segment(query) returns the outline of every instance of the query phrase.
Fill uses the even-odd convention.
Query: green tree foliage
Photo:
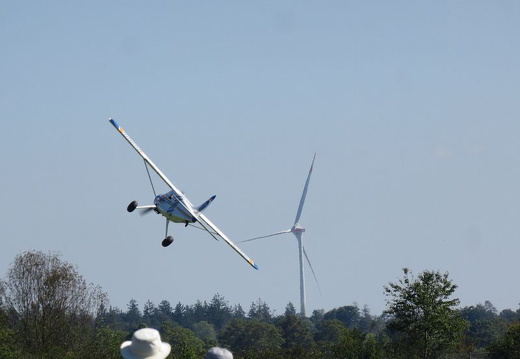
[[[281,329],[282,336],[284,340],[282,348],[293,350],[299,348],[306,350],[312,349],[314,345],[314,339],[307,318],[301,318],[295,314],[290,314],[282,317],[277,323],[277,327]]]
[[[325,312],[323,309],[318,309],[320,310],[313,310],[312,314],[310,318],[311,321],[314,325],[318,325],[320,323],[324,320]]]
[[[132,298],[127,306],[127,310],[125,314],[124,318],[126,325],[126,330],[133,332],[140,327],[143,327],[144,323],[143,322],[143,317],[138,304],[136,300]]]
[[[448,273],[443,274],[432,271],[423,271],[416,279],[408,269],[403,268],[404,277],[396,283],[390,283],[384,288],[387,298],[387,312],[392,316],[387,327],[393,332],[395,345],[393,349],[396,354],[403,353],[406,358],[437,358],[443,353],[450,351],[460,343],[466,326],[465,321],[454,308],[459,304],[459,299],[451,298],[457,287],[448,277]]]
[[[20,353],[16,345],[15,336],[15,332],[9,326],[8,321],[7,314],[0,300],[0,358],[5,359],[18,358],[20,357]]]
[[[330,320],[324,320],[319,323],[318,330],[315,336],[315,340],[319,343],[323,344],[324,343],[339,343],[340,339],[347,331],[347,329],[342,322],[336,319]]]
[[[174,324],[173,317],[173,309],[171,306],[170,302],[166,300],[162,300],[159,304],[154,314],[155,314],[155,321],[159,327],[163,325],[165,323],[169,323]]]
[[[4,306],[2,300],[2,295],[0,295],[0,358],[10,359],[18,358],[20,353],[18,351],[15,340],[15,332],[11,329],[9,325],[7,311]],[[0,290],[2,290],[1,286]]]
[[[469,328],[466,335],[466,345],[470,351],[471,350],[482,348],[488,345],[493,341],[505,333],[506,329],[506,322],[498,316],[496,308],[488,300],[483,304],[479,304],[462,308],[460,311],[461,316],[469,322]]]
[[[388,341],[387,342],[388,337],[380,335],[378,336],[372,333],[364,334],[363,345],[363,359],[379,359],[388,358],[387,354],[385,350],[385,346],[387,345]]]
[[[193,324],[191,329],[198,338],[204,341],[205,345],[210,347],[218,345],[217,339],[217,335],[214,326],[206,321],[202,321]]]
[[[83,346],[81,353],[77,353],[73,356],[74,358],[89,359],[97,359],[101,358],[106,359],[121,359],[120,348],[121,344],[125,341],[128,336],[128,332],[119,330],[114,330],[106,328],[99,328],[91,331],[88,337],[85,332]]]
[[[142,317],[144,324],[148,327],[157,329],[160,328],[161,324],[158,319],[157,313],[157,309],[154,304],[154,303],[149,300],[145,303],[143,311],[143,317]]]
[[[161,328],[162,335],[161,333],[162,341],[170,343],[172,349],[169,357],[180,359],[201,359],[204,355],[205,349],[205,343],[200,339],[189,329],[178,326],[174,326],[168,323]]]
[[[259,298],[257,302],[252,302],[250,309],[248,313],[248,317],[251,319],[256,319],[260,321],[268,322],[272,322],[273,318],[273,313],[267,303],[263,301]]]
[[[238,304],[234,306],[233,309],[232,314],[233,312],[233,318],[238,319],[245,319],[246,317],[246,316],[245,312],[240,304]]]
[[[296,315],[296,309],[292,302],[289,302],[286,307],[285,310],[284,316],[292,315]]]
[[[96,319],[96,327],[101,328],[110,328],[116,330],[126,330],[125,316],[123,312],[119,308],[115,307],[109,307],[108,310],[105,306],[101,306]]]
[[[511,323],[512,322],[519,321],[520,319],[520,315],[519,311],[516,311],[516,312],[510,309],[505,309],[500,312],[499,317],[500,318],[507,322]]]
[[[219,342],[234,352],[239,353],[243,355],[247,353],[268,353],[280,349],[284,341],[282,337],[281,330],[272,324],[255,319],[241,320],[243,319],[235,319],[222,329],[219,335]]]
[[[85,332],[88,332],[93,325],[99,307],[106,302],[106,295],[99,287],[87,284],[83,278],[72,265],[62,260],[58,254],[35,251],[28,251],[17,256],[7,273],[7,279],[1,282],[2,302],[10,316],[10,322],[23,350],[42,358],[48,358],[65,357],[70,351],[78,350]]]
[[[356,328],[360,321],[359,307],[355,306],[343,306],[338,308],[333,309],[325,314],[324,317],[325,320],[331,320],[336,319],[343,323],[345,327],[352,329]]]
[[[5,359],[13,359],[21,357],[19,348],[16,344],[15,339],[15,335],[14,331],[4,327],[5,328],[0,328],[0,358]]]
[[[384,343],[376,335],[369,333],[363,333],[356,329],[349,329],[338,319],[325,320],[321,323],[318,331],[316,335],[317,348],[321,358],[370,359],[380,359],[385,358]]]
[[[171,306],[170,302],[166,300],[164,300],[160,302],[157,309],[159,314],[164,315],[164,316],[169,318],[173,313],[173,309]]]
[[[362,311],[362,315],[359,318],[357,325],[357,329],[364,333],[370,333],[377,334],[383,332],[386,324],[382,317],[372,316],[368,307],[365,305]]]
[[[233,319],[233,311],[224,297],[217,293],[212,299],[207,308],[207,321],[213,324],[217,331],[219,330]]]
[[[352,359],[363,358],[363,335],[359,331],[351,330],[345,328],[345,329],[338,338],[336,342],[332,342],[322,343],[322,352],[326,354],[326,358],[331,358]]]
[[[504,335],[493,342],[487,347],[488,352],[491,359],[520,359],[520,322],[517,322],[510,325]]]
[[[207,316],[207,304],[205,301],[204,303],[199,300],[192,306],[187,307],[187,319],[189,319],[187,323],[186,323],[188,327],[192,326],[194,323],[206,320],[207,319],[206,314]]]
[[[178,302],[173,310],[172,317],[173,321],[184,327],[188,326],[187,325],[187,323],[186,316],[188,315],[188,311],[186,306],[185,306],[179,302],[179,304]]]
[[[131,299],[125,311],[107,305],[105,294],[93,285],[87,285],[72,265],[61,261],[60,256],[32,252],[18,256],[4,281],[0,281],[0,359],[19,359],[52,358],[77,359],[120,358],[119,347],[124,340],[129,340],[136,329],[146,326],[160,328],[162,339],[172,345],[172,358],[201,358],[209,347],[216,345],[227,347],[233,351],[236,358],[304,359],[357,358],[363,359],[404,358],[442,358],[469,357],[485,357],[484,349],[488,349],[492,358],[517,358],[520,339],[520,311],[504,310],[499,314],[490,301],[454,311],[459,299],[452,299],[456,287],[446,274],[425,271],[415,278],[408,270],[404,270],[404,278],[385,287],[388,309],[382,316],[372,316],[366,306],[360,311],[357,305],[340,307],[327,311],[315,309],[309,319],[297,315],[293,305],[289,302],[283,315],[276,317],[267,304],[260,299],[252,304],[247,316],[240,304],[231,307],[222,295],[216,294],[210,302],[198,301],[192,305],[178,303],[173,309],[168,300],[161,301],[157,307],[149,300],[145,302],[142,313],[136,300]],[[468,329],[463,337],[466,322]]]

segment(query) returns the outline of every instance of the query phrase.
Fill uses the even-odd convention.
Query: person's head
[[[211,347],[207,352],[204,358],[205,359],[233,359],[233,354],[228,350],[224,348],[216,347]]]
[[[123,358],[128,359],[165,359],[169,354],[171,350],[170,344],[162,342],[158,331],[151,328],[144,328],[138,330],[134,333],[131,341],[125,341],[121,346],[120,350]]]

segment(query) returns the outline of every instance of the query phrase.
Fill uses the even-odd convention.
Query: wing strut
[[[149,178],[150,182],[154,195],[154,197],[158,197],[157,196],[151,177],[148,167],[147,163],[144,159],[144,164]]]

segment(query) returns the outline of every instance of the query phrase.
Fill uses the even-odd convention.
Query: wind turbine
[[[321,292],[316,276],[303,244],[303,234],[306,230],[299,223],[303,208],[315,160],[316,155],[315,153],[312,162],[305,184],[298,208],[294,223],[291,229],[286,230],[267,235],[253,238],[238,242],[237,243],[250,241],[289,233],[293,233],[296,238],[298,243],[299,255],[300,283],[300,300],[301,316],[306,317],[306,295],[305,286],[304,263],[304,257],[309,265],[315,280],[318,286],[318,290]]]

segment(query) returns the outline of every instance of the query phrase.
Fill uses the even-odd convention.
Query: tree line
[[[297,314],[294,305],[289,302],[283,314],[275,315],[267,303],[259,299],[245,310],[240,304],[232,305],[218,292],[210,301],[198,301],[193,304],[172,304],[166,299],[157,304],[147,301],[142,307],[132,298],[124,310],[109,305],[107,294],[98,286],[87,284],[74,266],[61,259],[60,254],[29,251],[17,256],[0,284],[0,358],[68,358],[72,359],[109,358],[121,358],[119,348],[122,342],[130,339],[136,329],[147,327],[159,329],[163,341],[170,343],[172,347],[171,358],[202,358],[209,347],[218,345],[230,349],[236,358],[354,358],[369,359],[398,358],[520,358],[520,310],[505,309],[499,312],[490,302],[460,308],[455,293],[458,286],[450,280],[448,274],[437,271],[425,271],[416,276],[405,268],[401,279],[382,288],[388,307],[381,315],[372,315],[368,307],[360,308],[356,305],[347,305],[329,310],[315,310],[309,318]]]

